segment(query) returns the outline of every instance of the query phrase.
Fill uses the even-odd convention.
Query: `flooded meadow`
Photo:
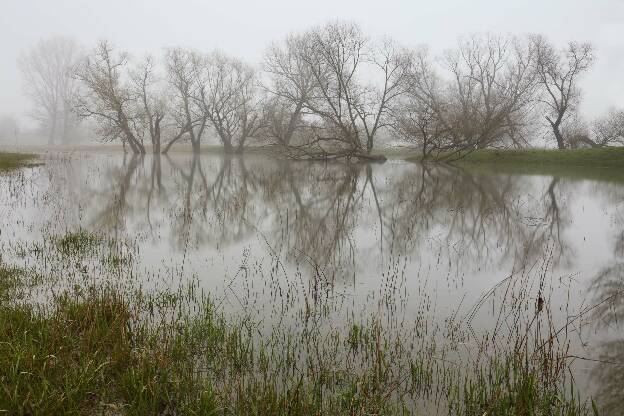
[[[139,331],[158,345],[172,343],[181,350],[194,378],[210,380],[210,409],[216,414],[622,414],[624,397],[621,387],[624,361],[624,333],[620,316],[624,303],[624,177],[621,172],[571,169],[545,173],[474,170],[440,164],[417,164],[394,159],[383,164],[295,162],[252,154],[241,156],[173,154],[165,156],[135,156],[113,152],[46,153],[40,165],[0,174],[0,265],[17,269],[23,278],[6,301],[53,314],[59,299],[85,300],[95,293],[110,293],[131,310],[127,331]],[[146,408],[125,405],[121,394],[114,393],[91,404],[105,414],[141,414]],[[149,410],[155,414],[187,414],[170,403]],[[523,413],[518,406],[535,406],[541,411]],[[132,336],[132,355],[143,345]]]

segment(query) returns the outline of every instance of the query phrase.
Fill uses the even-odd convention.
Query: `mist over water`
[[[350,316],[368,316],[372,311],[398,333],[423,320],[440,331],[431,335],[455,344],[450,360],[479,353],[476,340],[496,328],[503,344],[514,317],[505,315],[516,296],[528,300],[528,309],[541,296],[558,326],[621,288],[624,257],[624,184],[617,176],[600,180],[578,179],[573,176],[527,175],[475,172],[442,165],[421,165],[395,160],[381,165],[289,162],[254,154],[234,157],[210,154],[195,155],[175,153],[167,156],[135,156],[118,153],[76,153],[46,155],[43,165],[0,176],[0,224],[3,261],[18,264],[31,261],[23,253],[31,244],[79,230],[100,233],[128,243],[137,263],[123,273],[146,287],[178,287],[196,279],[199,290],[209,293],[231,314],[261,318],[266,333],[277,327],[300,328],[307,302],[319,302],[326,314],[310,318],[320,326],[338,326]],[[623,362],[618,304],[585,312],[566,332],[570,343],[570,355]],[[613,383],[618,383],[617,367],[578,359],[573,366],[581,390],[617,407]],[[68,271],[50,269],[61,276]]]
[[[229,1],[159,1],[0,0],[0,297],[0,414],[237,415],[618,416],[624,414],[624,45],[624,2],[620,0],[528,0],[504,5],[493,0],[416,2],[403,0]]]

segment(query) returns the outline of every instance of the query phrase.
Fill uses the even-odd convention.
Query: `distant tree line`
[[[371,39],[355,23],[334,22],[290,35],[268,47],[261,65],[254,66],[218,51],[207,53],[181,48],[168,49],[160,59],[150,56],[137,60],[103,40],[89,53],[78,53],[74,42],[58,39],[42,43],[21,58],[20,65],[38,117],[49,127],[51,143],[62,125],[63,135],[76,118],[93,120],[101,139],[121,142],[134,153],[166,153],[175,143],[189,143],[193,151],[198,153],[208,137],[216,136],[226,153],[241,153],[249,143],[268,145],[290,157],[309,159],[345,158],[374,159],[380,137],[393,137],[421,150],[424,157],[455,159],[473,150],[494,147],[526,147],[540,134],[540,126],[546,126],[551,141],[559,147],[624,145],[624,112],[616,110],[589,125],[580,122],[577,111],[581,96],[578,81],[595,60],[591,44],[572,42],[559,50],[541,35],[513,36],[477,35],[460,40],[455,48],[433,58],[426,48],[407,49],[390,39]]]

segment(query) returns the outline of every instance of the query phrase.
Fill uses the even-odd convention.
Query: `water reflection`
[[[399,293],[387,276],[401,276],[401,303],[408,292],[417,294],[405,310],[414,317],[424,309],[451,311],[460,318],[481,296],[509,275],[531,271],[541,276],[539,280],[566,286],[568,298],[552,299],[552,309],[572,303],[580,305],[600,304],[591,310],[595,333],[581,337],[585,356],[602,361],[592,370],[594,385],[610,414],[623,413],[621,387],[623,368],[612,363],[624,363],[624,336],[620,323],[624,300],[624,184],[586,180],[560,175],[521,175],[498,173],[476,173],[449,166],[389,162],[384,165],[292,162],[251,155],[226,157],[213,155],[130,156],[113,154],[64,157],[50,160],[33,179],[33,201],[28,217],[43,224],[29,224],[31,230],[48,230],[55,235],[78,226],[138,240],[145,263],[181,261],[189,270],[216,287],[240,268],[283,268],[283,275],[303,276],[302,269],[312,270],[310,280],[322,273],[326,283],[344,288],[344,297],[354,304],[370,296],[370,292]],[[5,221],[14,221],[21,209],[16,204]],[[267,299],[255,300],[254,306],[259,314]]]
[[[362,164],[335,164],[293,163],[256,157],[175,156],[162,157],[123,157],[120,164],[116,158],[109,159],[86,181],[88,198],[86,212],[90,213],[90,226],[97,229],[126,230],[130,226],[137,235],[167,236],[176,250],[206,246],[223,247],[242,242],[260,233],[271,247],[294,259],[306,258],[318,265],[350,265],[353,270],[360,262],[389,255],[418,255],[435,247],[440,255],[465,270],[479,269],[487,266],[498,267],[510,261],[521,267],[543,255],[546,245],[553,250],[553,263],[571,266],[574,262],[574,250],[565,234],[573,222],[566,202],[571,187],[559,178],[532,180],[517,175],[477,175],[446,166],[397,165],[392,168]]]
[[[592,378],[596,386],[596,396],[606,415],[624,414],[624,358],[624,325],[622,321],[624,310],[624,262],[620,261],[601,270],[592,282],[591,288],[594,295],[595,308],[593,315],[596,326],[596,335],[601,335],[595,349],[596,353],[597,364],[592,373]],[[619,238],[616,242],[616,255],[620,252]]]

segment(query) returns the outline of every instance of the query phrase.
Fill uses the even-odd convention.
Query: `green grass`
[[[478,150],[468,154],[454,163],[459,164],[533,165],[536,166],[551,166],[555,165],[573,167],[616,168],[620,168],[624,169],[624,147],[620,148],[578,149],[555,150],[545,149],[502,150],[490,149]]]
[[[54,241],[57,249],[62,253],[66,255],[83,255],[98,247],[99,244],[103,242],[103,238],[96,234],[88,232],[80,228],[78,231],[69,233],[55,238]]]
[[[214,409],[210,392],[192,369],[192,358],[185,355],[175,340],[164,342],[129,328],[132,316],[128,305],[112,291],[76,298],[66,295],[57,300],[56,308],[49,316],[28,306],[0,307],[0,333],[3,341],[0,345],[0,365],[2,369],[0,395],[0,413],[19,414],[90,414],[108,412],[133,415],[158,414],[174,411],[178,414],[210,414]]]
[[[14,169],[26,166],[31,165],[33,160],[37,157],[31,154],[11,153],[6,153],[0,152],[0,171]]]
[[[566,392],[562,379],[563,361],[554,366],[540,355],[535,361],[516,348],[501,352],[494,358],[468,364],[460,371],[437,360],[423,346],[411,350],[402,333],[394,335],[375,318],[335,326],[321,336],[312,329],[297,333],[275,329],[258,337],[260,323],[248,318],[226,317],[207,296],[199,296],[193,287],[163,292],[125,291],[111,284],[101,286],[89,285],[56,292],[50,302],[39,306],[14,300],[13,293],[29,281],[25,270],[0,265],[0,414],[16,414],[213,415],[388,415],[420,414],[418,402],[431,399],[450,416],[483,415],[592,415],[591,405]],[[190,300],[195,305],[191,310],[183,308]]]

